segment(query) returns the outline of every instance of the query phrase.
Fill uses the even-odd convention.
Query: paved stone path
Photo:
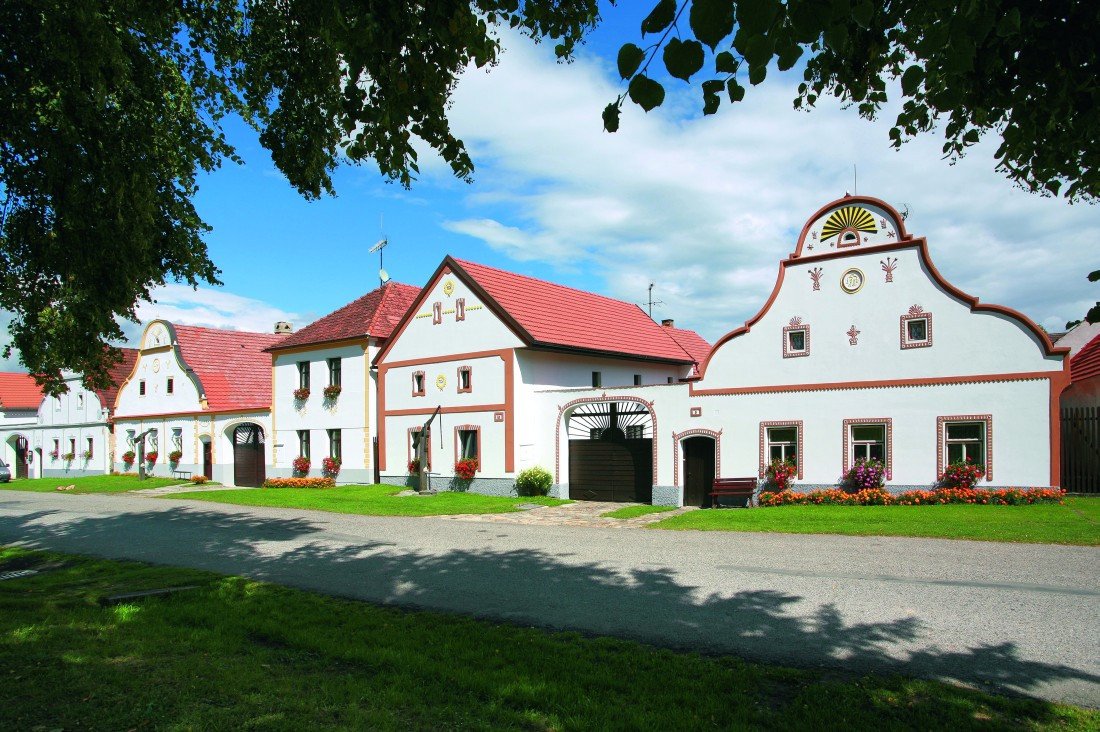
[[[371,602],[460,613],[514,623],[632,638],[657,644],[806,667],[838,667],[848,671],[894,673],[947,680],[1100,708],[1100,548],[924,539],[679,531],[626,531],[592,526],[507,524],[459,519],[374,517],[118,495],[0,492],[0,542],[107,557],[141,560],[240,575]]]
[[[648,514],[630,519],[604,518],[602,514],[629,506],[641,504],[586,501],[579,501],[559,506],[540,506],[521,512],[493,514],[458,514],[437,517],[443,520],[470,522],[540,526],[567,526],[616,529],[633,528],[642,528],[658,521],[697,509],[691,506],[663,512]]]
[[[205,491],[228,490],[247,490],[247,487],[243,487],[220,485],[209,485],[207,484],[199,485],[189,482],[180,484],[148,489],[133,490],[127,492],[129,495],[151,497],[157,497],[175,494]]]

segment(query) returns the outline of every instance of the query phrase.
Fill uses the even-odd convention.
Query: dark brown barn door
[[[237,427],[234,432],[234,483],[238,486],[259,487],[265,479],[264,450],[264,437],[262,428],[254,424],[245,424]]]
[[[703,436],[695,436],[682,441],[684,480],[684,505],[708,507],[712,504],[710,494],[715,476],[715,439]]]
[[[203,475],[208,479],[213,479],[212,445],[212,441],[206,441],[202,443],[203,445]]]
[[[597,440],[570,440],[569,494],[572,499],[581,500],[650,503],[652,499],[652,440],[648,439]]]
[[[27,463],[28,443],[26,437],[18,436],[16,443],[16,462],[15,466],[16,472],[15,478],[24,479],[28,477],[28,467]]]

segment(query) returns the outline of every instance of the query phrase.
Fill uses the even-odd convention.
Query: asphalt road
[[[653,643],[808,667],[824,666],[936,678],[1100,708],[1100,583],[1097,548],[892,538],[592,529],[575,527],[504,525],[424,518],[367,517],[114,495],[63,495],[0,491],[0,542],[214,570],[375,602],[472,614],[519,623],[634,638]]]

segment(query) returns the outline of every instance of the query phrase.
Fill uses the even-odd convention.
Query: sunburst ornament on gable
[[[846,231],[872,233],[878,233],[878,228],[872,214],[864,208],[853,206],[846,206],[833,211],[822,226],[821,235],[822,242],[826,241],[841,234]]]

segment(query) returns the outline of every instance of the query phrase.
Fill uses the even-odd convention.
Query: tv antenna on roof
[[[390,278],[383,265],[383,250],[388,244],[388,240],[383,231],[382,236],[370,249],[369,253],[379,252],[380,261],[379,272],[380,286],[386,285]],[[380,214],[380,230],[383,230],[382,217]]]
[[[656,300],[658,301],[653,300],[653,290],[655,283],[650,282],[648,289],[648,313],[652,320],[653,309],[654,305],[664,305],[663,301]]]

